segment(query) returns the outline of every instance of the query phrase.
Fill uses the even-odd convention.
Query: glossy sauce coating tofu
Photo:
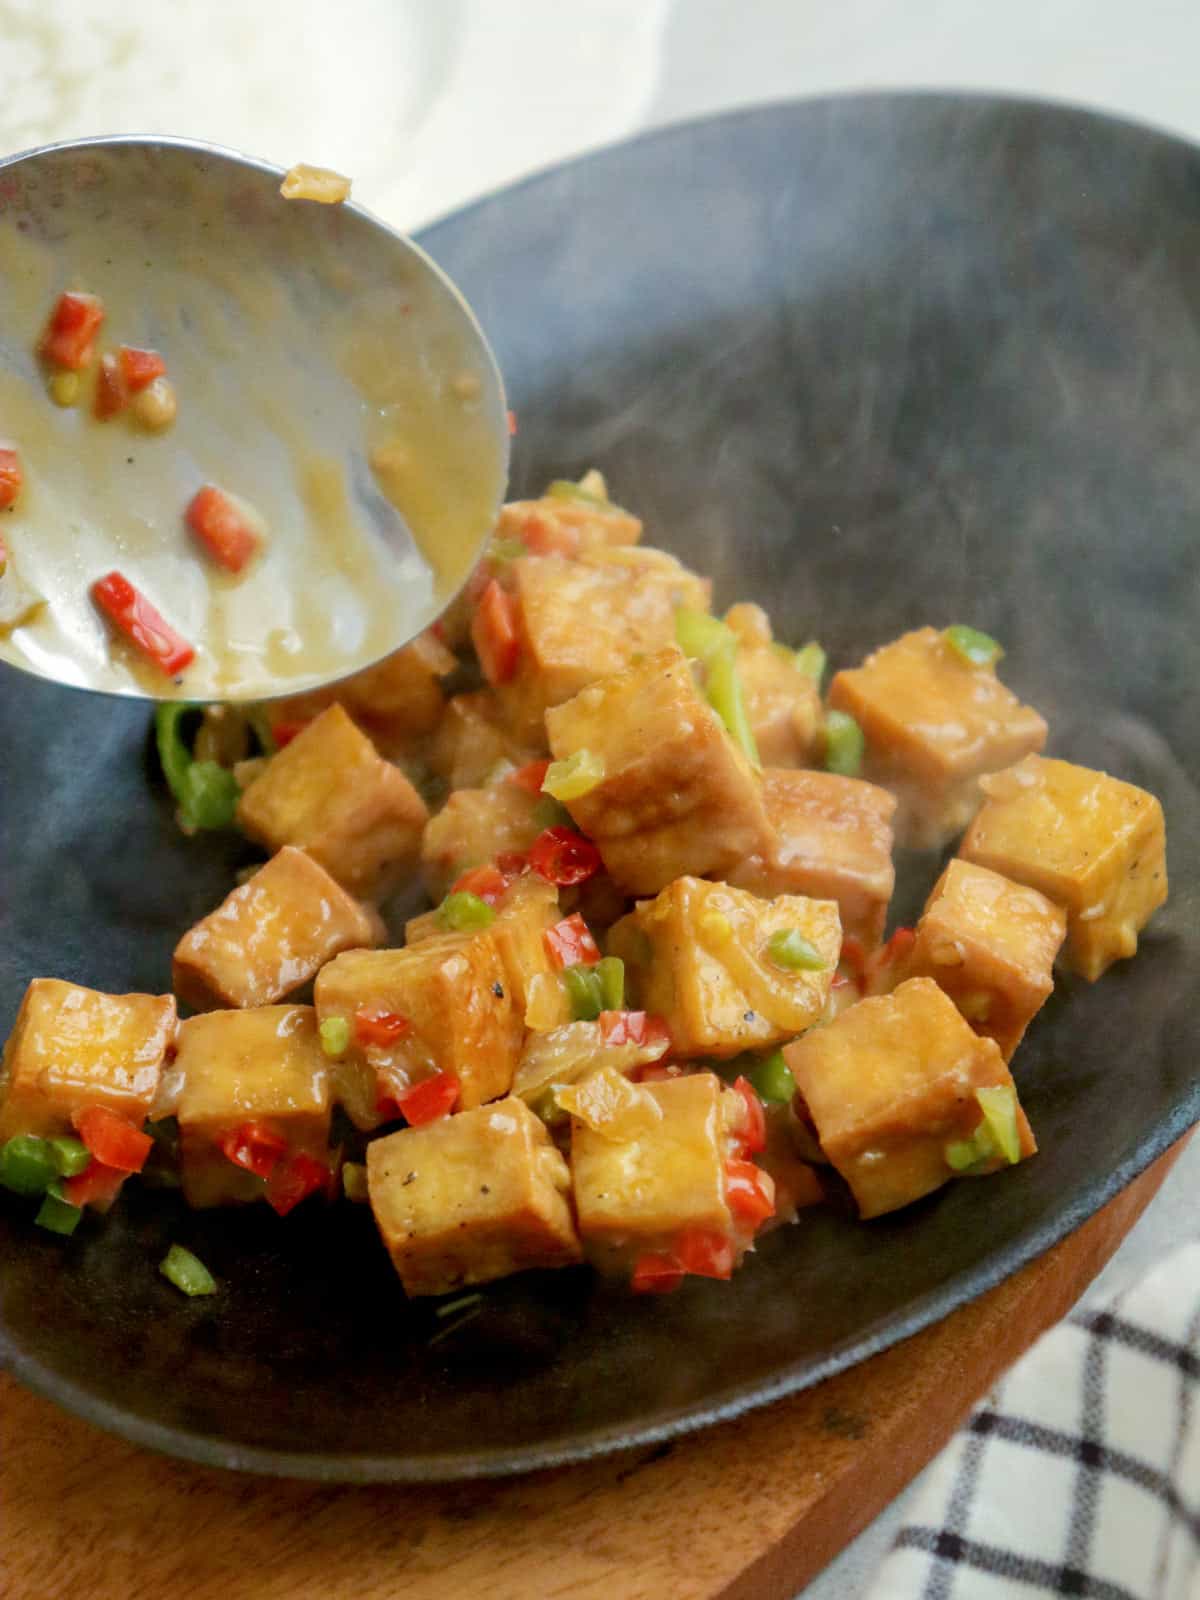
[[[567,560],[560,557],[530,557],[513,562],[509,579],[517,604],[520,649],[514,678],[497,689],[510,729],[524,741],[540,740],[546,710],[571,698],[590,683],[627,667],[634,656],[658,649],[674,641],[675,609],[684,604],[707,610],[708,586],[663,552],[635,549],[595,553],[591,559]]]
[[[553,755],[562,760],[585,747],[603,762],[604,777],[596,787],[568,804],[576,823],[594,840],[613,880],[629,894],[653,895],[682,874],[720,874],[755,851],[770,849],[772,836],[758,778],[698,691],[683,653],[675,646],[652,653],[626,671],[603,679],[547,713],[546,724]]]
[[[177,1017],[174,997],[141,994],[109,995],[56,979],[35,979],[26,990],[0,1066],[0,1143],[18,1132],[47,1136],[72,1133],[72,1115],[91,1106],[102,1106],[140,1125],[149,1113],[167,1054],[176,1041]]]
[[[524,1027],[492,928],[473,933],[445,933],[402,949],[345,952],[320,970],[315,985],[315,1000],[320,1022],[339,1017],[349,1023],[351,1044],[334,1069],[338,1096],[358,1126],[372,1126],[380,1120],[374,1114],[379,1091],[393,1095],[438,1072],[451,1073],[459,1082],[459,1103],[464,1110],[509,1092],[520,1052]],[[355,1018],[359,1009],[404,1017],[409,1029],[391,1045],[362,1045],[356,1037]]]
[[[450,795],[445,806],[426,824],[421,845],[422,876],[431,898],[440,900],[459,876],[468,869],[492,861],[498,854],[525,852],[544,829],[539,817],[539,798],[517,785],[502,779],[483,788],[459,790]]]
[[[278,1003],[310,981],[324,964],[345,949],[376,946],[386,934],[377,913],[348,895],[308,853],[286,845],[246,883],[232,891],[223,903],[186,933],[175,949],[173,964],[174,986],[180,998],[200,1011],[217,1006],[244,1008]]]
[[[571,1135],[571,1169],[579,1231],[588,1255],[600,1265],[624,1270],[645,1250],[669,1249],[679,1231],[693,1226],[731,1235],[734,1223],[725,1198],[726,1129],[721,1081],[710,1072],[643,1085],[661,1112],[661,1120],[626,1140],[616,1140],[574,1120]]]
[[[752,855],[728,870],[728,881],[763,898],[787,894],[837,901],[844,935],[859,939],[867,950],[874,948],[882,937],[895,882],[891,820],[897,804],[894,795],[876,785],[826,772],[767,769],[763,772],[762,792],[774,838],[770,850]]]
[[[220,1140],[247,1122],[259,1123],[287,1142],[288,1154],[303,1153],[328,1165],[331,1095],[329,1066],[319,1041],[314,1010],[311,1006],[283,1005],[244,1010],[215,1011],[189,1019],[180,1025],[176,1069],[182,1083],[177,1110],[183,1190],[188,1204],[199,1207],[251,1201],[264,1195],[264,1182],[229,1160],[220,1147]]]
[[[501,708],[492,690],[482,690],[454,696],[448,701],[427,755],[429,766],[454,790],[482,787],[501,763],[506,761],[518,768],[544,754],[544,737],[524,743],[516,739],[503,724]]]
[[[563,555],[575,555],[597,546],[636,544],[642,535],[642,521],[619,506],[588,494],[572,497],[548,494],[538,499],[509,502],[502,507],[496,529],[497,539],[520,539],[534,553],[556,552]]]
[[[830,705],[855,717],[868,741],[863,776],[892,790],[900,802],[894,825],[899,842],[919,847],[936,847],[966,825],[979,803],[978,779],[1043,748],[1048,727],[1036,710],[1022,704],[998,679],[993,665],[973,665],[930,626],[905,635],[871,654],[860,668],[840,671],[830,684]]]
[[[1090,981],[1097,979],[1114,961],[1135,955],[1139,931],[1168,896],[1164,817],[1159,800],[1144,790],[1103,773],[1063,761],[1032,756],[983,783],[987,799],[959,848],[961,856],[1039,890],[1067,912],[1067,938],[1063,962]]]
[[[691,877],[677,879],[654,900],[643,902],[610,932],[609,950],[627,960],[643,1008],[666,1019],[675,1053],[682,1057],[735,1055],[744,1050],[769,1047],[804,1031],[820,1018],[827,1003],[840,951],[841,935],[837,904],[792,895],[763,901],[746,891]],[[794,928],[813,948],[824,964],[820,970],[784,969],[767,952],[771,935]]]
[[[1006,1061],[1011,1058],[1028,1025],[1053,990],[1053,964],[1066,934],[1066,914],[1037,890],[1018,884],[986,868],[958,859],[950,861],[930,896],[915,932],[915,942],[903,964],[905,976],[925,976],[935,980],[977,1032],[996,1041]]]
[[[565,1161],[551,1141],[543,1124],[521,1101],[510,1097],[421,1126],[402,1130],[371,1142],[367,1151],[367,1180],[370,1203],[382,1238],[408,1295],[435,1295],[528,1269],[568,1266],[582,1259],[568,1197],[570,1179]]]
[[[895,1210],[938,1188],[955,1174],[946,1157],[947,1144],[971,1137],[983,1116],[974,1091],[1000,1086],[1016,1092],[997,1043],[977,1035],[931,978],[914,978],[900,985],[891,995],[863,1000],[785,1048],[784,1054],[817,1132],[823,1152],[851,1188],[864,1220]],[[1018,1102],[1017,1129],[1022,1159],[1036,1151],[1033,1135]],[[999,1156],[986,1170],[1004,1165]]]
[[[795,665],[795,653],[774,642],[769,618],[762,608],[749,602],[732,606],[724,619],[738,637],[737,662],[750,726],[764,767],[797,767],[808,764],[816,752],[822,725],[822,707],[817,683]]]
[[[416,860],[427,815],[424,803],[403,772],[383,759],[339,704],[325,710],[274,757],[241,795],[236,818],[247,835],[273,851],[290,844],[305,850],[354,895],[375,896],[386,892]]]

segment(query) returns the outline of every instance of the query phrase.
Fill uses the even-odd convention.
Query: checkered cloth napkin
[[[1083,1596],[1101,1600],[1200,1600],[1200,1242],[1174,1252],[1135,1287],[1106,1305],[1078,1311],[1039,1340],[973,1415],[936,1462],[868,1595],[868,1600],[1033,1600],[1043,1596]]]

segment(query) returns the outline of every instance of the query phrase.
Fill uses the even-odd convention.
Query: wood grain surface
[[[783,1600],[797,1593],[933,1456],[970,1405],[1038,1334],[1065,1314],[1161,1185],[1182,1141],[1071,1237],[1007,1282],[926,1332],[807,1392],[696,1436],[575,1467],[493,1482],[427,1487],[341,1488],[236,1475],[159,1457],[100,1432],[0,1377],[0,1595],[5,1600],[156,1600],[171,1594],[206,1600],[476,1600]]]

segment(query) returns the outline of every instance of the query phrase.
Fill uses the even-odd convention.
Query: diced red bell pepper
[[[732,1087],[742,1098],[745,1108],[744,1127],[738,1137],[747,1155],[759,1153],[766,1147],[767,1137],[766,1118],[762,1103],[752,1084],[743,1076],[739,1076]]]
[[[854,936],[844,937],[842,942],[839,961],[850,969],[853,979],[862,988],[867,967],[867,955],[861,942]]]
[[[91,592],[94,601],[142,653],[165,673],[173,676],[188,666],[195,658],[195,651],[162,617],[144,596],[121,573],[114,571],[93,583]]]
[[[299,735],[308,725],[307,721],[298,721],[294,722],[281,722],[271,726],[271,735],[277,750],[283,748]]]
[[[528,851],[528,862],[532,869],[548,881],[560,887],[575,886],[588,880],[600,870],[602,863],[599,852],[591,841],[566,826],[560,825],[543,830]]]
[[[576,912],[547,929],[543,935],[546,948],[553,965],[559,969],[579,965],[597,964],[601,958],[599,949],[581,914]]]
[[[910,927],[900,927],[895,930],[876,958],[879,967],[888,967],[906,955],[915,942],[915,930]]]
[[[297,1152],[275,1165],[267,1182],[266,1199],[279,1216],[284,1216],[311,1194],[323,1190],[328,1194],[331,1186],[331,1169],[313,1157],[303,1152]]]
[[[674,1254],[684,1271],[694,1275],[724,1280],[731,1278],[735,1262],[735,1253],[732,1240],[716,1230],[692,1225],[680,1231],[674,1242]]]
[[[547,758],[531,762],[508,774],[507,781],[536,796],[540,796],[544,780],[551,761]]]
[[[509,886],[509,879],[497,864],[474,867],[461,875],[454,883],[450,892],[455,893],[463,892],[472,894],[493,906],[503,897]]]
[[[18,453],[14,449],[2,448],[0,452],[0,511],[6,511],[14,505],[22,489],[24,480],[23,471]],[[0,574],[4,569],[4,563],[0,560]]]
[[[493,686],[509,681],[516,671],[519,649],[515,601],[493,577],[488,583],[472,619],[471,634],[484,676]]]
[[[151,349],[121,346],[118,353],[121,376],[128,391],[134,394],[145,388],[157,378],[166,375],[166,364],[160,353]]]
[[[153,1139],[129,1120],[102,1106],[90,1106],[74,1114],[71,1120],[81,1140],[92,1156],[106,1166],[126,1173],[140,1172],[153,1145]]]
[[[66,292],[62,294],[55,306],[38,347],[39,355],[48,363],[71,370],[80,370],[88,365],[92,357],[94,340],[106,316],[102,300],[90,294]]]
[[[97,375],[93,409],[94,416],[101,421],[108,420],[125,409],[129,402],[129,397],[116,356],[106,353],[101,359]]]
[[[355,1014],[355,1032],[358,1043],[364,1046],[390,1046],[411,1032],[412,1025],[410,1020],[401,1014],[377,1008],[359,1008]]]
[[[262,1179],[268,1179],[287,1149],[287,1141],[262,1122],[247,1121],[220,1139],[219,1146],[228,1160]]]
[[[82,1207],[90,1204],[101,1210],[106,1210],[111,1206],[129,1173],[100,1162],[93,1157],[88,1166],[80,1173],[61,1182],[64,1199],[71,1205]]]
[[[217,563],[233,573],[240,573],[260,547],[262,540],[262,525],[220,488],[210,484],[197,491],[185,511],[185,522]]]
[[[598,1021],[601,1038],[605,1044],[614,1045],[632,1044],[641,1047],[661,1044],[670,1049],[671,1038],[668,1026],[662,1017],[641,1011],[601,1011]]]
[[[674,1256],[659,1252],[647,1252],[640,1256],[635,1264],[631,1279],[632,1292],[646,1294],[651,1293],[658,1294],[672,1292],[678,1288],[684,1277],[684,1270]]]
[[[442,1071],[417,1083],[396,1097],[396,1103],[410,1126],[424,1125],[450,1113],[459,1097],[460,1087],[458,1078],[450,1073]]]
[[[744,1160],[732,1160],[726,1163],[725,1174],[726,1200],[732,1214],[740,1221],[755,1229],[775,1212],[775,1203],[765,1172],[752,1162]]]

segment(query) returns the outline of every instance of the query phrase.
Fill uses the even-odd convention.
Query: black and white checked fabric
[[[868,1600],[1034,1600],[1042,1596],[1078,1596],[1101,1600],[1200,1600],[1200,1242],[1175,1252],[1132,1289],[1107,1305],[1080,1310],[1040,1339],[973,1415],[929,1471],[926,1483],[868,1593]]]

